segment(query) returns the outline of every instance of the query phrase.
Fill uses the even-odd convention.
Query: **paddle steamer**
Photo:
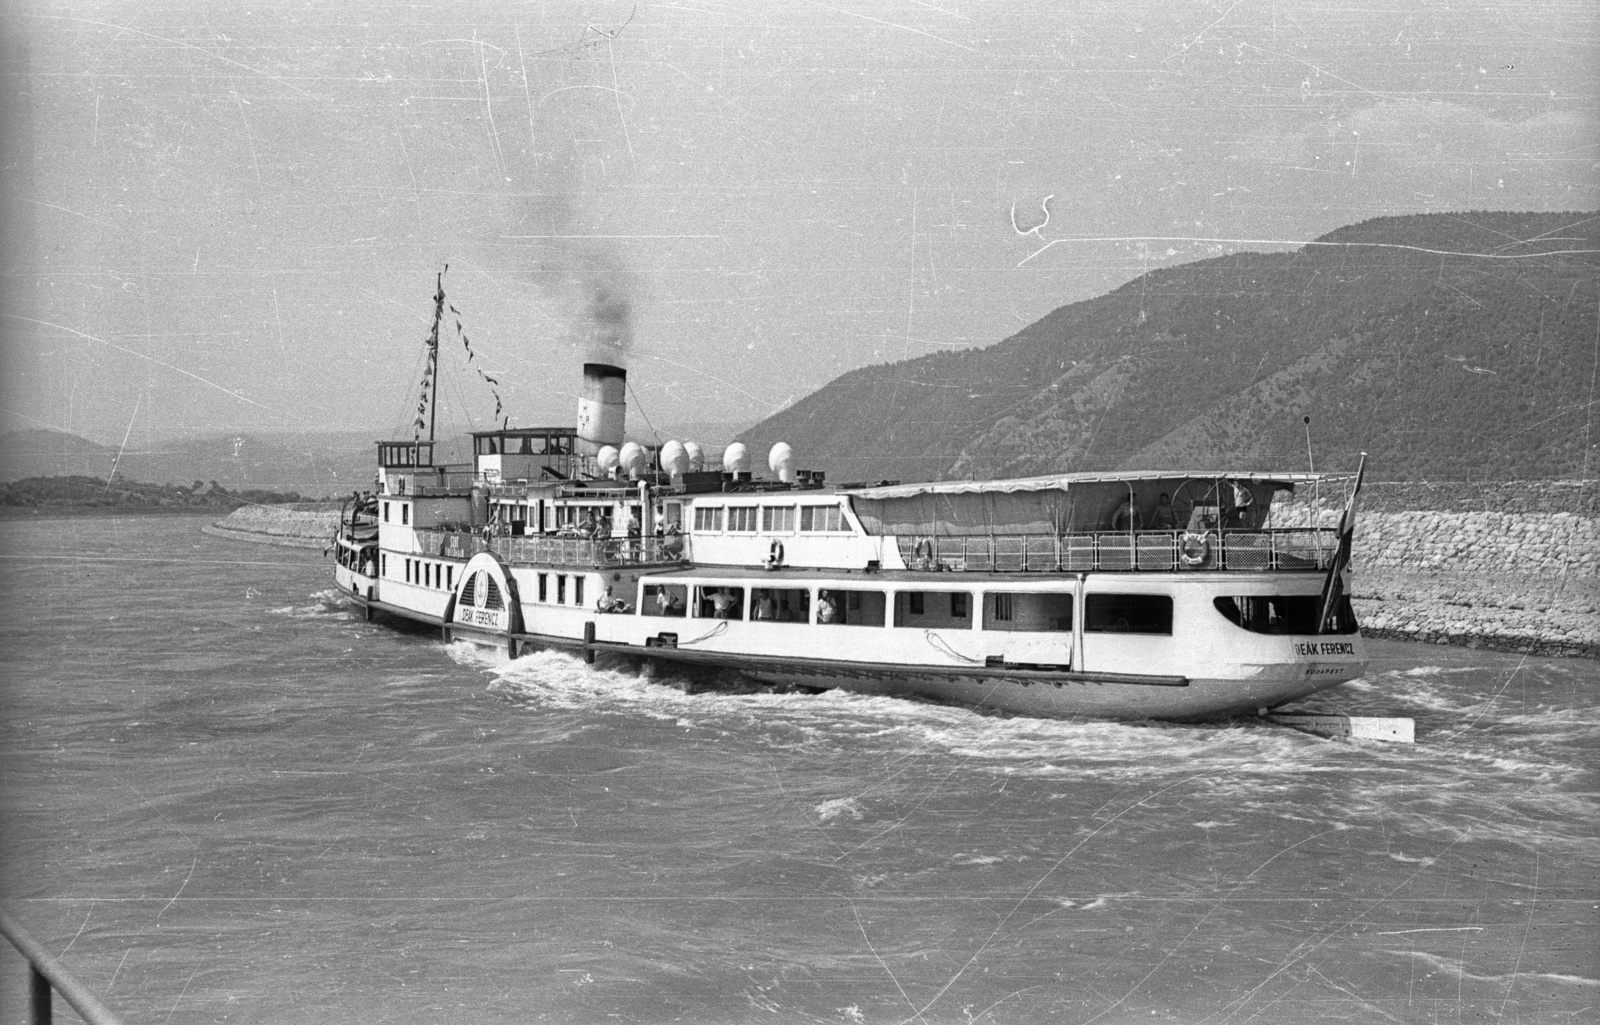
[[[696,444],[669,441],[657,448],[623,442],[625,370],[612,364],[587,363],[577,427],[511,427],[471,433],[471,463],[444,464],[432,439],[378,442],[375,489],[348,502],[336,540],[338,587],[366,611],[428,624],[444,636],[500,646],[513,658],[535,646],[737,670],[771,684],[927,697],[1035,715],[1189,719],[1269,709],[1353,679],[1365,669],[1363,647],[1347,592],[1359,474],[1219,472],[1081,473],[1013,480],[829,485],[821,473],[793,472],[787,445],[773,447],[770,480],[750,474],[743,444],[728,447],[721,470],[704,470]]]

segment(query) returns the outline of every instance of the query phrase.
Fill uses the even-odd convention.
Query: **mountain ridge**
[[[1006,477],[1071,471],[1219,465],[1304,470],[1308,414],[1318,467],[1353,467],[1359,451],[1372,452],[1374,471],[1385,477],[1571,477],[1583,472],[1597,350],[1596,314],[1600,240],[1595,213],[1474,213],[1382,217],[1337,229],[1290,253],[1245,252],[1154,270],[1102,296],[1059,308],[993,346],[852,370],[739,436],[757,454],[780,439],[794,446],[800,466],[825,469],[833,479]]]

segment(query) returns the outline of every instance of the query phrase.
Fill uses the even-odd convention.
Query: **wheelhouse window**
[[[1319,595],[1266,595],[1262,596],[1219,596],[1212,602],[1220,613],[1236,625],[1255,633],[1274,634],[1314,635],[1319,633],[1322,599]],[[1347,596],[1342,596],[1335,607],[1330,632],[1337,634],[1357,633],[1358,628],[1355,616]]]
[[[722,531],[723,513],[723,507],[695,507],[694,531],[698,533],[709,532],[718,532]]]
[[[810,599],[809,590],[804,588],[754,588],[752,592],[751,619],[793,623],[806,623],[810,621]]]
[[[1155,594],[1115,594],[1099,593],[1085,595],[1085,614],[1084,629],[1086,633],[1127,633],[1168,635],[1172,634],[1173,604],[1171,596]]]
[[[640,606],[640,613],[645,616],[668,617],[685,617],[687,608],[687,586],[678,584],[646,584],[644,588],[644,599]]]
[[[808,505],[800,507],[800,531],[805,532],[836,532],[845,530],[841,507],[835,505]]]
[[[817,613],[816,621],[820,624],[872,626],[884,626],[887,604],[885,592],[832,589],[818,590]]]
[[[791,506],[762,506],[762,530],[766,533],[793,533],[795,524],[795,508]]]
[[[699,618],[711,618],[729,620],[743,620],[745,589],[740,587],[716,585],[714,586],[696,586],[695,591],[695,615]]]
[[[987,630],[1023,632],[1070,632],[1073,628],[1073,594],[1056,591],[1050,592],[992,592],[985,595],[983,628]]]
[[[972,605],[971,594],[967,592],[916,591],[896,593],[895,598],[894,625],[898,627],[943,628],[971,629],[972,621]]]
[[[729,532],[755,532],[757,528],[757,506],[738,506],[727,508],[727,528]]]

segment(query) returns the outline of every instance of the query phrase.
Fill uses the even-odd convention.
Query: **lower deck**
[[[916,694],[1037,714],[1181,718],[1269,708],[1357,677],[1364,671],[1362,643],[1346,607],[1336,634],[1318,634],[1323,574],[1061,574],[1029,577],[904,571],[884,573],[704,566],[660,572],[573,572],[566,567],[510,566],[486,551],[448,573],[455,590],[432,586],[432,576],[340,587],[372,611],[400,615],[516,654],[528,644],[562,646],[593,654],[609,652],[673,663],[724,666],[776,684]]]

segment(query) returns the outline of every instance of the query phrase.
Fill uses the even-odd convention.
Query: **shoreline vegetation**
[[[230,490],[214,481],[195,480],[191,485],[146,483],[115,475],[107,479],[78,475],[28,478],[0,484],[0,518],[218,512],[253,506],[276,506],[304,501],[298,493],[251,489]]]

